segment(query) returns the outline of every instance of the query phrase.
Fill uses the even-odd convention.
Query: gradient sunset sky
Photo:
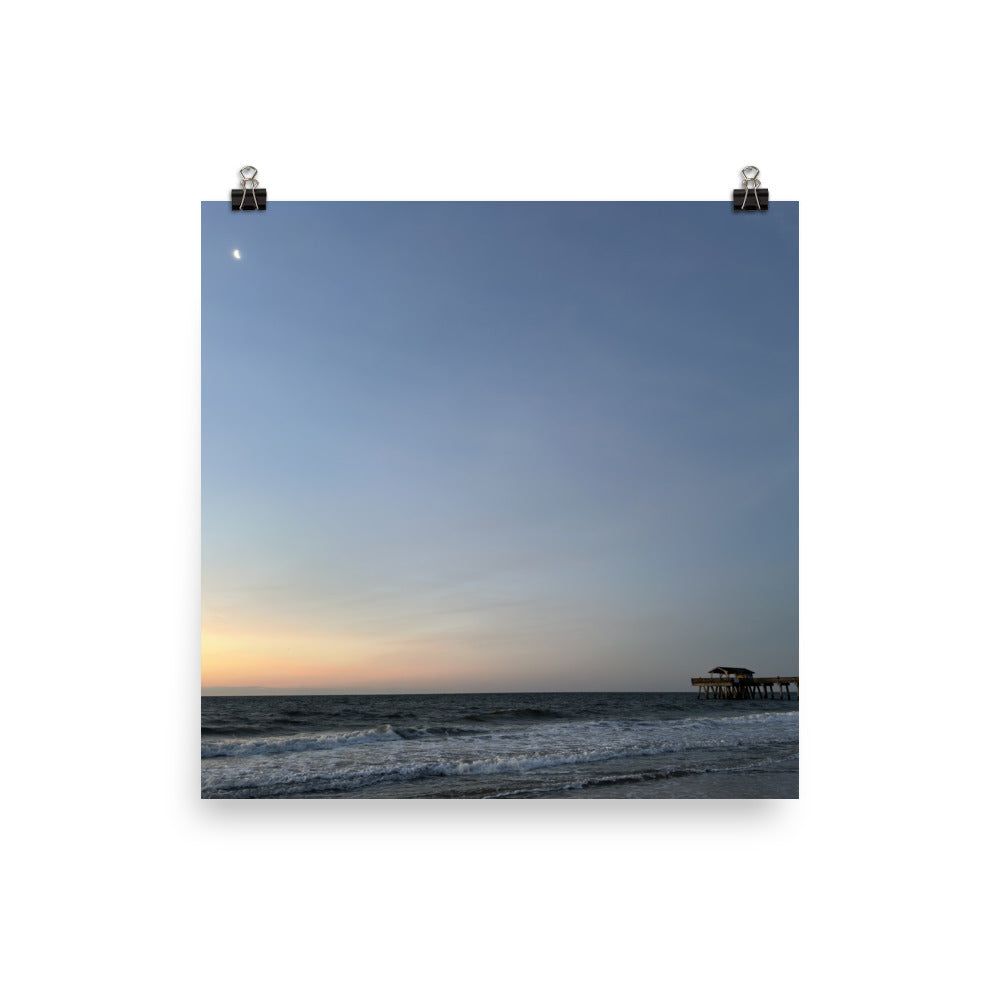
[[[202,205],[203,690],[207,693],[631,690],[688,690],[690,677],[717,665],[744,666],[769,674],[798,673],[797,534],[798,205],[772,202],[768,213],[736,214],[723,203],[278,203],[261,213],[233,213],[226,202]]]

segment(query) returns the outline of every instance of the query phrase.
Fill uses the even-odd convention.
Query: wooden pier
[[[756,677],[754,672],[741,668],[715,668],[708,672],[710,676],[692,678],[690,683],[698,689],[698,699],[704,691],[705,698],[745,700],[775,698],[774,689],[779,688],[778,700],[791,699],[791,686],[795,687],[796,701],[799,696],[799,676]]]

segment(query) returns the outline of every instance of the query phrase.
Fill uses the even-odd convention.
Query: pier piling
[[[703,692],[706,699],[729,699],[742,700],[774,698],[774,690],[777,685],[779,700],[792,700],[791,687],[795,687],[796,701],[799,696],[799,676],[783,676],[755,677],[754,672],[741,668],[713,668],[708,675],[691,678],[692,685],[696,687],[698,692],[697,696],[700,700]]]

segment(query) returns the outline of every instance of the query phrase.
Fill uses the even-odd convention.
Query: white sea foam
[[[289,794],[297,784],[304,793],[317,789],[330,793],[347,792],[380,783],[478,775],[507,775],[607,761],[722,748],[787,744],[797,739],[798,713],[764,713],[737,716],[672,720],[635,720],[552,722],[488,734],[441,735],[405,740],[389,726],[347,733],[318,734],[308,737],[275,737],[256,740],[208,741],[203,762],[203,788],[206,794],[240,794],[243,789]]]
[[[374,728],[357,731],[312,734],[308,736],[275,736],[256,739],[234,738],[223,738],[205,739],[202,744],[202,758],[271,755],[330,749],[339,747],[363,745],[387,741],[391,742],[403,739],[389,724]]]

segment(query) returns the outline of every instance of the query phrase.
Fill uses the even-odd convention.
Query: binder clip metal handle
[[[257,169],[252,166],[245,166],[240,169],[241,187],[231,190],[231,207],[233,211],[261,211],[266,210],[266,189],[258,187],[260,182],[256,179]]]
[[[755,166],[748,166],[742,169],[742,189],[733,189],[733,210],[738,211],[766,211],[768,207],[768,188],[760,188],[759,169]]]

